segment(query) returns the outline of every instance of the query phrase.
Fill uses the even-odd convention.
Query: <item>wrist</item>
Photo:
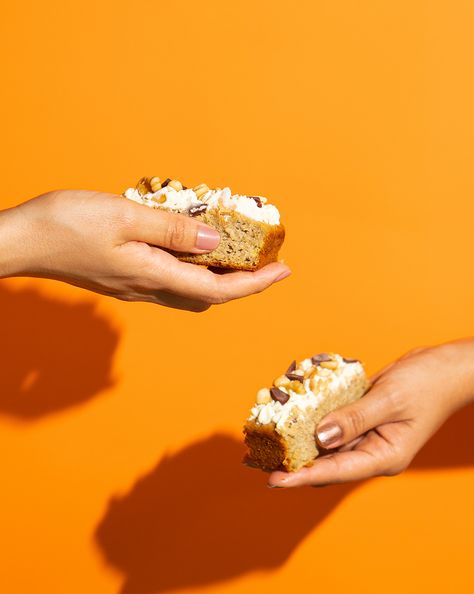
[[[32,235],[31,224],[21,210],[21,206],[8,209],[0,212],[0,278],[4,278],[29,275],[32,251]]]
[[[442,359],[444,363],[452,372],[454,397],[452,403],[455,410],[474,402],[474,338],[460,340],[442,345],[437,348],[442,349]]]

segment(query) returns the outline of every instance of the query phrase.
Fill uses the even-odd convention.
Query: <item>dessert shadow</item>
[[[123,574],[124,581],[119,594],[150,594],[185,588],[197,588],[234,578],[251,571],[274,570],[284,564],[306,536],[318,526],[357,485],[353,484],[341,485],[320,489],[266,489],[266,474],[243,466],[244,448],[240,441],[226,434],[216,434],[163,458],[150,472],[138,480],[128,493],[112,499],[96,530],[95,537],[107,563]],[[431,469],[454,466],[471,466],[474,462],[474,438],[470,429],[474,422],[474,407],[456,414],[423,449],[413,463],[413,469]]]

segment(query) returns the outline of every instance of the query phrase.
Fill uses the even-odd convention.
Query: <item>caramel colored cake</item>
[[[330,412],[360,398],[369,387],[363,366],[358,360],[345,358],[337,354],[321,353],[298,363],[293,362],[285,373],[276,379],[271,388],[263,388],[257,393],[256,402],[244,427],[245,441],[248,447],[247,463],[267,471],[278,470],[296,471],[305,466],[309,466],[319,454],[315,439],[315,430],[322,418]]]
[[[259,196],[232,195],[230,188],[211,189],[203,183],[191,189],[185,187],[177,180],[166,179],[162,182],[158,177],[141,179],[135,188],[130,188],[123,193],[124,197],[149,207],[171,211],[193,217],[214,228],[219,232],[221,239],[219,246],[208,254],[195,254],[172,252],[180,260],[200,265],[237,270],[256,270],[269,263],[277,260],[279,250],[284,240],[285,232],[284,228],[280,223],[279,211],[274,205],[268,204],[266,198]]]

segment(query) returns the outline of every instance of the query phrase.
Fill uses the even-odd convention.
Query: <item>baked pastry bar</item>
[[[136,187],[127,189],[122,196],[126,198],[153,208],[168,210],[194,217],[218,230],[221,237],[220,245],[208,254],[188,254],[172,252],[180,260],[196,264],[221,268],[241,270],[256,270],[269,263],[277,260],[279,250],[284,240],[285,232],[284,228],[280,223],[279,211],[274,205],[268,204],[266,198],[259,196],[248,196],[233,194],[229,188],[210,189],[207,185],[201,184],[193,188],[186,188],[177,180],[166,179],[162,181],[157,177],[140,179]]]
[[[315,429],[320,420],[328,413],[361,397],[369,387],[363,366],[358,360],[345,358],[337,354],[329,353],[321,353],[298,363],[293,362],[285,373],[274,381],[272,388],[263,388],[257,393],[256,402],[244,427],[245,441],[248,447],[247,462],[251,465],[268,471],[280,469],[294,472],[305,466],[309,466],[319,454],[315,439]]]

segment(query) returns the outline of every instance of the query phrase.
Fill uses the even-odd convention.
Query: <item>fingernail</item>
[[[199,225],[197,234],[196,238],[195,247],[200,250],[213,250],[219,245],[220,241],[220,236],[218,232],[214,229],[210,227],[202,225]]]
[[[278,282],[286,278],[291,275],[291,270],[287,269],[274,280],[274,282]]]
[[[328,423],[318,428],[317,433],[318,441],[324,446],[329,446],[335,443],[342,435],[342,430],[338,424],[332,423]]]
[[[284,488],[281,486],[277,485],[273,485],[267,484],[267,487],[270,489],[275,489]]]

